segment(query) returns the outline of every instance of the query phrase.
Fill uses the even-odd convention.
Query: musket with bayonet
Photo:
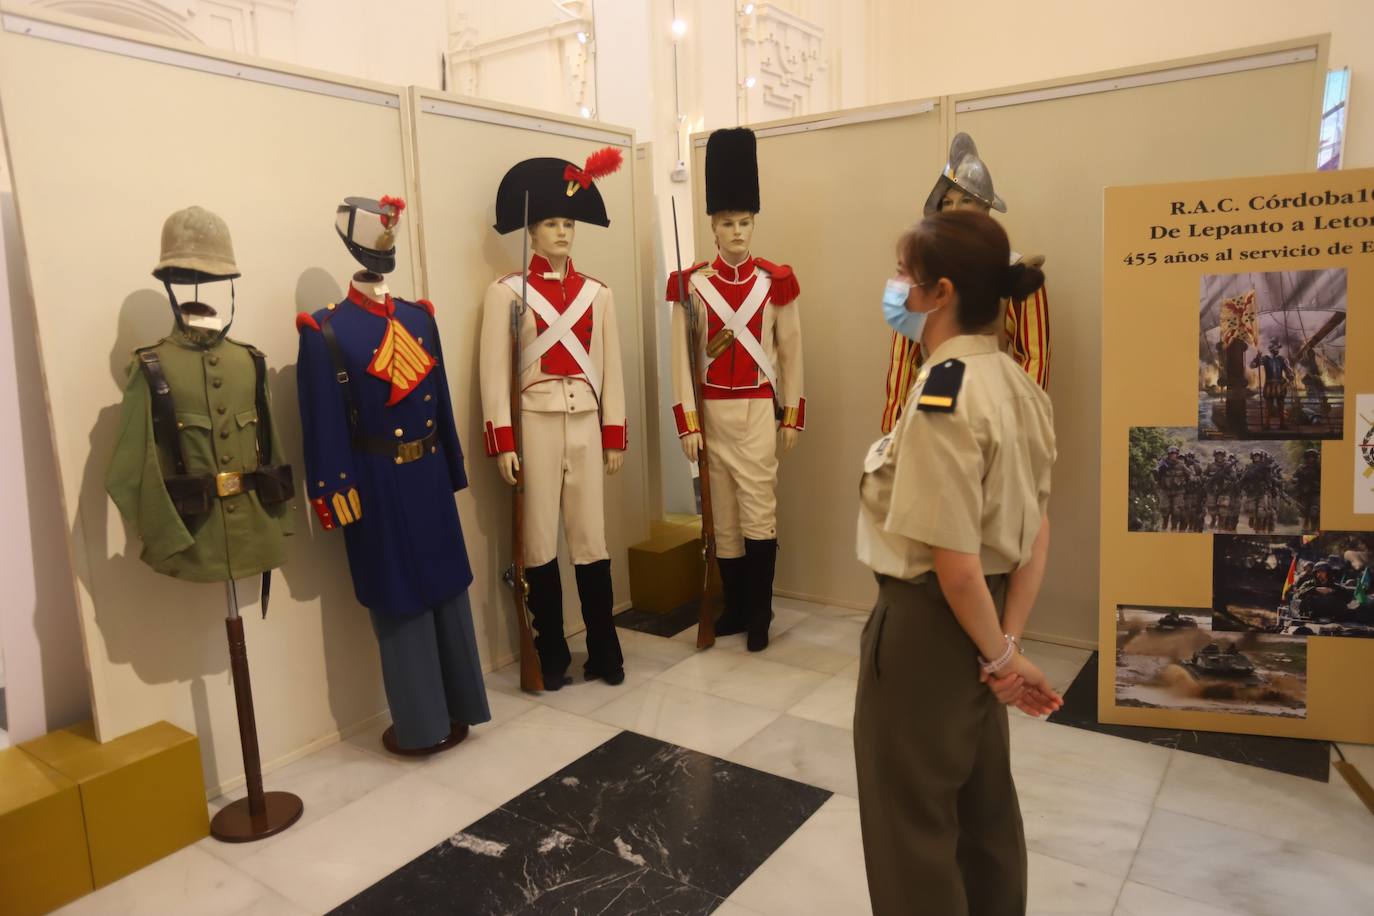
[[[696,644],[698,649],[710,648],[715,642],[715,615],[714,598],[720,591],[711,496],[707,441],[702,400],[698,345],[698,322],[697,313],[687,289],[682,265],[675,198],[672,202],[672,211],[678,286],[678,302],[685,310],[687,356],[693,396],[693,404],[699,419],[701,443],[697,457],[700,488],[704,572]]]
[[[529,256],[529,236],[528,227],[529,195],[526,191],[524,203],[525,230],[521,267],[521,292],[518,300],[513,299],[510,305],[511,358],[510,363],[510,417],[516,460],[512,510],[512,561],[503,577],[513,592],[517,620],[520,648],[520,682],[522,690],[539,692],[544,689],[542,673],[534,641],[528,604],[529,585],[526,579],[523,551],[524,517],[524,460],[521,429],[522,371],[521,325],[528,305],[527,292]]]

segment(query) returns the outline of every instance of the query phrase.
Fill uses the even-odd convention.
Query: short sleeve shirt
[[[1016,363],[999,350],[994,335],[960,335],[938,347],[915,382],[905,410],[891,433],[873,444],[864,462],[856,549],[860,560],[878,573],[911,580],[934,569],[932,547],[979,555],[986,575],[1011,572],[1028,561],[1049,499],[1051,470],[1056,455],[1052,410],[1048,396]],[[931,370],[957,359],[966,366],[952,412],[918,410],[919,396]]]

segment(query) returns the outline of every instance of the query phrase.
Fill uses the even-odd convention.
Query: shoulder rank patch
[[[931,367],[926,382],[919,395],[916,408],[921,411],[953,413],[955,408],[965,371],[965,363],[956,359],[950,359]]]

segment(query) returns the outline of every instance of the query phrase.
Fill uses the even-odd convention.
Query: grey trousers
[[[399,746],[406,749],[431,748],[451,732],[452,723],[471,725],[491,720],[473,626],[468,591],[464,591],[438,606],[407,617],[370,613],[380,649],[384,686]]]
[[[1019,916],[1026,911],[1027,861],[1022,821],[1010,767],[1007,711],[978,678],[977,649],[958,623],[932,574],[914,582],[880,577],[879,599],[863,633],[854,729],[862,836],[874,916]],[[988,578],[1000,616],[1006,596],[1006,576]]]

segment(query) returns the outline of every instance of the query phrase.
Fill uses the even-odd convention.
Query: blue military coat
[[[468,486],[431,304],[391,298],[379,304],[351,286],[345,301],[299,317],[298,393],[303,427],[307,493],[324,530],[343,528],[356,596],[361,604],[379,613],[402,616],[433,608],[467,588],[473,579],[453,495]],[[348,379],[341,383],[325,335],[326,325],[332,330]],[[356,422],[351,429],[349,412],[356,404]]]

